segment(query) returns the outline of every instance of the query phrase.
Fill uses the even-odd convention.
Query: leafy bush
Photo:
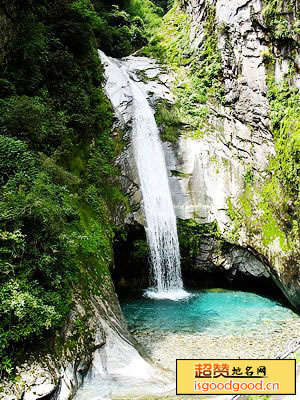
[[[145,34],[149,42],[151,42],[155,35],[160,30],[161,26],[161,18],[164,13],[163,9],[159,7],[149,0],[126,0],[124,6],[126,11],[134,18],[137,16],[143,20],[144,24]]]
[[[28,150],[28,146],[21,141],[8,137],[0,135],[0,180],[1,184],[5,184],[14,173],[18,178],[19,181],[22,175],[24,179],[29,179],[34,175],[35,169],[35,158],[33,153]]]
[[[46,103],[47,100],[39,97],[17,96],[12,97],[8,97],[4,100],[0,100],[0,130],[5,134],[22,139],[32,144],[35,149],[47,152],[60,143],[61,139],[64,135],[68,135],[69,131],[67,124],[67,117],[63,111],[56,112],[52,109],[51,104]]]
[[[69,2],[62,0],[38,2],[18,2],[7,8],[14,20],[14,34],[5,49],[6,55],[5,64],[1,65],[0,92],[2,96],[0,105],[0,378],[13,373],[16,363],[24,359],[31,346],[35,347],[62,326],[72,306],[72,295],[75,286],[77,293],[87,296],[92,292],[99,295],[107,276],[112,260],[113,222],[117,223],[117,215],[128,206],[115,180],[118,172],[111,162],[116,155],[115,144],[110,135],[112,124],[112,109],[102,89],[102,69],[97,52],[97,44],[107,40],[107,33],[114,41],[106,43],[108,53],[124,55],[143,39],[143,22],[122,10],[99,1],[99,11],[90,0],[78,0]]]
[[[144,13],[140,19],[140,13],[135,12],[134,3],[137,0],[123,1],[117,1],[113,4],[102,1],[94,0],[92,2],[94,6],[91,11],[91,5],[89,0],[77,0],[76,7],[78,8],[92,19],[92,26],[99,46],[106,54],[116,57],[121,57],[129,55],[147,43],[146,32],[144,22]]]

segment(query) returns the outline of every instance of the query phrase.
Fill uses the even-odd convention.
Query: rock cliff
[[[239,0],[197,1],[178,1],[164,24],[178,26],[172,40],[172,31],[168,31],[168,40],[178,41],[183,39],[177,31],[184,30],[179,18],[184,20],[189,29],[182,34],[185,38],[185,46],[189,42],[189,50],[181,49],[182,53],[187,52],[186,58],[174,64],[155,65],[154,61],[143,58],[127,58],[138,81],[143,81],[150,100],[159,111],[159,103],[175,105],[181,95],[178,90],[188,87],[192,62],[199,60],[200,70],[204,50],[207,54],[207,30],[213,16],[217,47],[220,57],[220,68],[217,79],[222,87],[222,99],[208,97],[205,106],[208,110],[200,134],[195,135],[189,120],[182,121],[176,129],[176,140],[164,142],[165,155],[169,172],[169,178],[177,217],[184,220],[192,219],[199,224],[210,224],[216,221],[219,233],[228,242],[249,250],[264,263],[266,269],[296,308],[300,305],[298,238],[292,231],[287,220],[292,219],[298,224],[296,217],[288,215],[285,203],[273,203],[275,195],[268,200],[264,184],[274,185],[270,161],[277,158],[273,106],[270,91],[270,81],[279,86],[287,79],[296,89],[299,85],[299,54],[296,46],[289,60],[285,59],[290,43],[283,40],[279,42],[270,35],[270,22],[268,18],[268,2]],[[138,190],[138,178],[132,161],[133,157],[129,146],[118,159],[125,177],[123,183],[131,199],[134,211],[130,217],[143,224],[139,206],[141,196]],[[296,18],[297,6],[294,10],[280,10],[282,19],[288,18],[290,26]],[[287,66],[292,64],[295,68],[292,77],[287,75]],[[201,109],[202,105],[191,99],[191,107]],[[168,125],[168,121],[161,125],[162,136]],[[167,52],[175,45],[166,44]],[[284,190],[280,196],[285,199]]]

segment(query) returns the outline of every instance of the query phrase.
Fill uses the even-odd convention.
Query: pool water
[[[201,290],[193,293],[189,298],[178,301],[149,299],[141,293],[126,299],[121,300],[121,306],[130,328],[135,333],[147,332],[166,333],[201,333],[210,335],[223,336],[232,335],[237,336],[266,334],[275,331],[279,324],[290,323],[294,320],[299,320],[299,316],[290,309],[271,299],[252,293],[238,291],[220,290]]]

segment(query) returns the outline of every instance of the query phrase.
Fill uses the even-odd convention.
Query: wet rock
[[[131,336],[127,329],[127,325],[123,317],[112,283],[109,279],[103,286],[103,297],[95,296],[90,296],[88,305],[83,301],[79,294],[74,296],[74,306],[68,321],[60,334],[59,341],[60,349],[45,349],[37,354],[33,352],[27,361],[17,367],[17,382],[2,382],[0,398],[7,400],[36,400],[48,397],[57,400],[69,400],[73,398],[88,372],[92,375],[97,373],[99,381],[113,373],[113,365],[126,368],[128,361],[140,363],[145,368],[151,369],[147,362],[142,358],[134,347]],[[76,332],[76,324],[77,320],[86,321],[81,333]]]
[[[204,236],[199,244],[195,254],[191,257],[183,253],[182,266],[183,274],[185,278],[196,286],[198,282],[203,284],[207,284],[211,281],[215,282],[215,285],[220,284],[227,287],[246,288],[249,290],[258,290],[263,287],[270,290],[275,287],[268,269],[252,252],[247,249],[227,243],[225,246],[223,241],[210,236],[206,237]]]

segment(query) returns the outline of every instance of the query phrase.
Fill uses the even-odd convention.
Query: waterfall
[[[183,289],[180,262],[180,255],[175,213],[170,190],[166,165],[158,128],[154,117],[154,113],[147,99],[147,95],[141,83],[134,79],[125,61],[108,58],[103,52],[99,52],[105,68],[106,82],[106,92],[117,114],[121,117],[130,104],[132,126],[131,139],[143,200],[143,208],[146,224],[145,228],[150,257],[153,283],[154,287],[146,292],[149,297],[176,299],[182,298],[188,295]]]

